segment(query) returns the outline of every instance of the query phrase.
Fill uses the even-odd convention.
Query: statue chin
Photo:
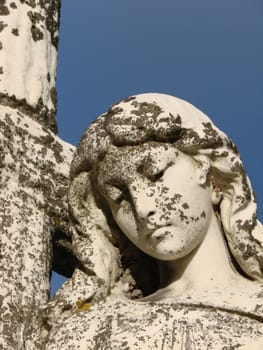
[[[229,138],[214,125],[208,117],[186,102],[171,96],[159,94],[143,94],[126,99],[113,106],[90,126],[82,139],[72,163],[69,199],[74,251],[81,266],[50,302],[49,313],[46,322],[49,330],[45,349],[182,349],[186,350],[259,349],[263,338],[263,293],[261,260],[263,244],[262,226],[256,219],[256,206],[251,186],[235,147]]]

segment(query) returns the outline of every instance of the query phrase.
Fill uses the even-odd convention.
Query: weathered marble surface
[[[79,267],[47,306],[42,328],[43,348],[50,350],[63,349],[167,349],[201,350],[261,349],[263,338],[263,308],[262,304],[263,288],[263,232],[261,223],[257,221],[255,200],[251,186],[235,146],[227,136],[214,125],[208,117],[188,103],[174,97],[160,94],[145,94],[131,97],[114,105],[88,128],[77,149],[71,167],[71,182],[69,196],[73,250],[80,263]]]
[[[60,0],[47,1],[37,0],[24,1],[16,0],[1,0],[0,9],[0,103],[17,109],[33,118],[55,132],[57,128],[55,119],[56,107],[56,76],[59,21]]]
[[[166,350],[170,349],[177,350],[230,350],[235,349],[258,350],[262,348],[263,328],[262,309],[241,307],[224,307],[220,304],[196,301],[190,298],[181,298],[177,300],[169,299],[157,302],[136,302],[129,300],[122,300],[108,301],[91,307],[85,311],[77,311],[60,325],[54,329],[50,335],[51,339],[47,346],[46,350],[78,350],[94,349],[149,350],[155,349]],[[257,302],[262,296],[262,291],[260,296],[251,295]]]
[[[69,168],[74,148],[62,140],[53,133],[29,117],[10,107],[0,106],[0,189],[1,262],[0,287],[0,349],[9,350],[26,348],[27,339],[36,336],[30,327],[36,325],[39,315],[39,308],[47,303],[49,298],[49,282],[52,265],[52,240],[57,231],[60,240],[64,236],[64,244],[68,246],[70,252],[70,239],[65,239],[69,233],[69,227],[67,207],[67,193]],[[66,269],[67,261],[57,262],[57,270],[60,271],[59,266],[65,264],[61,270]],[[67,267],[70,271],[70,262]]]
[[[56,73],[60,0],[54,0],[1,0],[0,5],[0,179],[0,228],[1,232],[0,255],[1,262],[0,285],[0,349],[6,350],[23,349],[36,349],[39,338],[38,330],[41,318],[40,308],[47,303],[49,298],[49,280],[52,267],[59,272],[71,277],[76,261],[71,252],[71,238],[69,234],[67,203],[67,193],[69,168],[74,148],[55,135],[57,128],[55,115],[56,111]],[[52,240],[56,249],[52,251]]]

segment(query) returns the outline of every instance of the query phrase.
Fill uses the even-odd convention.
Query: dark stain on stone
[[[182,123],[182,119],[180,115],[178,114],[175,121],[177,123],[175,124],[181,125]]]
[[[35,42],[42,40],[43,40],[44,36],[41,30],[34,25],[32,25],[31,28],[32,37]]]
[[[44,37],[44,35],[42,31],[39,27],[40,25],[42,28],[45,21],[45,17],[41,14],[35,11],[28,11],[28,13],[27,14],[30,19],[32,24],[31,29],[32,37],[35,42],[36,42],[43,39]],[[35,6],[30,6],[33,7]]]
[[[134,101],[130,104],[136,107],[137,109],[131,111],[131,115],[132,114],[143,117],[148,117],[149,115],[150,114],[152,118],[155,118],[160,115],[162,111],[160,107],[157,105],[153,103],[149,103],[145,102],[139,103],[136,101]]]
[[[228,157],[229,156],[229,152],[225,151],[221,153],[221,157]]]
[[[252,217],[250,220],[246,220],[242,221],[243,220],[237,220],[236,223],[239,231],[244,231],[250,233],[251,233],[256,224],[257,221],[256,216],[254,213]]]
[[[55,109],[49,110],[44,104],[42,99],[40,98],[35,108],[29,105],[25,99],[17,99],[15,95],[10,96],[6,94],[0,92],[0,98],[1,104],[14,108],[18,109],[22,113],[28,116],[37,121],[46,128],[49,129],[55,133],[57,132],[57,126],[56,122]]]
[[[44,22],[44,16],[43,16],[39,13],[31,11],[27,11],[29,12],[27,14],[31,21],[32,25],[36,25],[41,23]]]
[[[59,28],[60,8],[61,4],[60,0],[55,0],[47,2],[46,0],[40,0],[39,3],[40,3],[40,7],[44,9],[46,13],[45,20],[46,27],[47,29],[50,33],[51,37],[51,42],[57,50],[58,46],[58,34]]]
[[[4,30],[4,28],[8,26],[7,24],[2,21],[0,21],[0,32]]]
[[[50,91],[51,98],[52,102],[55,107],[57,106],[57,92],[55,87],[52,87]]]
[[[11,8],[16,9],[17,9],[17,4],[16,6],[15,2],[11,2],[10,5]]]
[[[12,30],[12,34],[16,35],[14,36],[19,36],[19,32],[17,28],[13,28]]]
[[[0,15],[5,16],[5,15],[9,15],[10,12],[9,11],[8,7],[4,5],[5,3],[5,1],[1,0],[0,1]]]
[[[134,96],[131,96],[123,100],[119,101],[119,103],[122,102],[126,103],[136,99]]]
[[[3,67],[0,67],[0,74],[4,74],[3,69]]]
[[[44,17],[42,14],[35,12],[31,11],[27,12],[32,24],[31,32],[34,40],[37,41],[42,39],[43,34],[38,25],[45,26],[50,33],[51,37],[51,41],[57,50],[58,44],[58,39],[59,21],[60,5],[60,1],[56,0],[48,2],[43,0],[40,0],[39,3],[40,8],[44,10]],[[35,1],[31,1],[31,7],[35,7]]]
[[[23,4],[25,4],[33,8],[37,7],[36,6],[36,0],[21,0],[19,1]]]
[[[202,211],[201,216],[202,218],[206,218],[206,214],[205,211]]]
[[[0,50],[2,50],[3,46],[1,41],[0,44]]]

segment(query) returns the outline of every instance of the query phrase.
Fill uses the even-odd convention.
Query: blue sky
[[[62,3],[57,84],[58,92],[58,117],[59,137],[77,146],[80,137],[91,121],[107,110],[111,104],[127,96],[144,92],[159,92],[171,94],[189,101],[211,117],[217,126],[227,133],[237,145],[253,186],[258,198],[260,220],[263,221],[262,148],[263,110],[263,0],[189,0],[98,0],[94,1],[80,0],[63,0]],[[56,276],[52,289],[56,288],[59,281]]]

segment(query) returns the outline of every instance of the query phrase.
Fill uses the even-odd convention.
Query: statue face
[[[174,260],[185,256],[200,244],[206,234],[210,221],[212,208],[210,188],[201,185],[202,170],[196,161],[189,156],[181,152],[171,145],[150,142],[137,146],[113,147],[100,163],[98,173],[98,180],[100,191],[107,201],[117,224],[128,238],[140,249],[146,253],[160,260]]]

